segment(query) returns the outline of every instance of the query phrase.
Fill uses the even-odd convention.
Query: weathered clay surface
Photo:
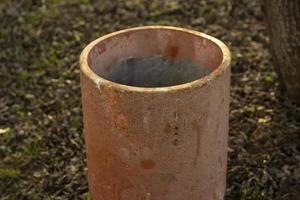
[[[84,129],[87,152],[89,186],[93,200],[222,200],[225,192],[228,127],[230,70],[230,56],[227,47],[218,40],[202,33],[174,27],[151,26],[125,30],[113,33],[98,39],[87,46],[81,56],[81,76],[84,122]],[[149,56],[160,55],[175,59],[189,59],[200,66],[204,66],[212,72],[203,78],[188,83],[167,87],[148,88],[128,86],[109,81],[103,78],[109,73],[114,64],[128,58]]]

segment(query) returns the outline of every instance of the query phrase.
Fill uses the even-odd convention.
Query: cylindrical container
[[[160,26],[146,26],[119,31],[104,36],[90,43],[83,51],[80,58],[81,70],[81,82],[85,139],[87,152],[88,178],[89,187],[93,200],[222,200],[225,193],[229,114],[230,64],[230,53],[227,47],[220,41],[206,34],[181,28]],[[120,63],[123,59],[144,57],[158,55],[177,60],[188,59],[199,65],[209,69],[210,73],[204,77],[177,85],[170,85],[166,87],[144,87],[130,86],[111,81],[106,78],[110,73],[123,69],[115,69],[116,63]]]

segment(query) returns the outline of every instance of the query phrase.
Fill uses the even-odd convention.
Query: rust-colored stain
[[[228,138],[228,121],[230,70],[230,54],[226,46],[219,40],[198,32],[174,27],[150,26],[124,30],[104,36],[89,44],[82,53],[80,58],[81,70],[82,101],[86,143],[89,180],[89,188],[93,199],[102,200],[139,200],[143,199],[160,200],[170,199],[179,200],[219,199],[224,196],[225,187],[227,138]],[[130,87],[113,82],[105,80],[105,74],[115,70],[112,64],[117,60],[128,59],[129,54],[132,57],[139,57],[159,55],[177,59],[188,59],[213,71],[209,79],[203,78],[184,84],[158,88]],[[195,41],[200,48],[190,48]],[[213,105],[209,107],[207,101]],[[220,193],[214,194],[215,190]],[[218,184],[211,182],[215,180]]]
[[[127,134],[128,130],[128,121],[124,115],[122,114],[118,114],[114,116],[114,118],[115,126],[119,129],[125,131]]]
[[[142,160],[140,163],[141,167],[144,169],[153,169],[155,166],[155,162],[152,160],[148,159],[146,160]]]
[[[126,133],[128,133],[129,126],[128,124],[128,120],[125,116],[123,111],[122,102],[122,98],[116,93],[112,91],[106,90],[108,89],[103,89],[102,92],[106,98],[105,97],[105,102],[110,109],[111,109],[113,117],[114,126],[118,129]]]
[[[168,50],[166,51],[167,55],[171,57],[171,58],[175,58],[178,54],[178,47],[174,46],[172,46],[166,49]]]

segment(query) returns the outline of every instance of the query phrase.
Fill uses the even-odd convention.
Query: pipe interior
[[[101,41],[93,47],[88,56],[88,63],[90,67],[96,74],[105,79],[121,84],[139,87],[164,87],[177,85],[194,81],[207,75],[221,64],[223,57],[222,50],[214,43],[208,39],[184,32],[166,29],[145,29],[121,33]]]

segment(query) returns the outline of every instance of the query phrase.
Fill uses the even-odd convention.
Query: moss
[[[0,181],[1,179],[10,178],[16,178],[20,176],[21,174],[20,170],[11,168],[0,168]]]

